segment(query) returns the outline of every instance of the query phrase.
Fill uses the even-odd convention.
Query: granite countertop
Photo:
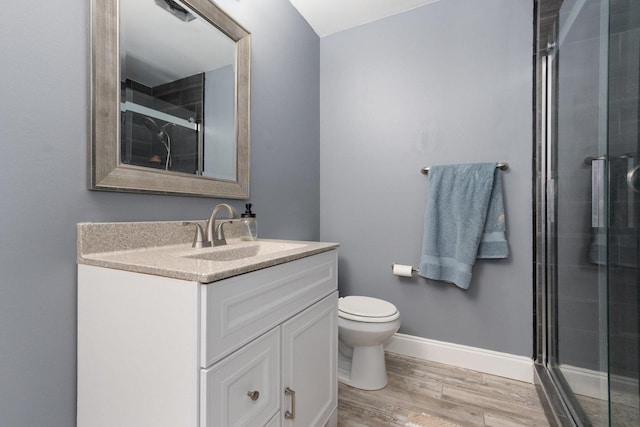
[[[77,263],[117,269],[203,283],[208,283],[280,264],[337,248],[337,243],[264,239],[249,241],[241,240],[242,232],[233,224],[224,225],[227,236],[227,245],[200,249],[190,247],[195,233],[195,226],[184,227],[182,220],[168,222],[86,223],[78,224],[78,246]],[[252,253],[249,257],[234,259],[236,253]],[[226,259],[228,253],[230,260],[211,260],[202,258],[210,257]]]

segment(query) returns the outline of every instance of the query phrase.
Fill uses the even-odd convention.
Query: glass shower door
[[[610,421],[613,426],[640,426],[640,396],[639,389],[640,357],[639,344],[640,320],[639,316],[640,284],[640,189],[639,130],[640,104],[639,100],[640,82],[640,1],[634,0],[622,1],[611,1],[609,23],[609,87],[608,106],[609,128],[608,135],[609,175],[608,188],[609,194],[608,265],[609,357]]]
[[[557,23],[556,43],[549,58],[549,74],[556,78],[548,97],[552,100],[553,124],[547,147],[547,285],[547,367],[575,423],[579,425],[640,425],[638,375],[639,369],[639,277],[638,273],[640,197],[634,183],[638,173],[638,135],[640,64],[640,2],[629,0],[565,0],[561,5]]]
[[[556,82],[555,93],[556,120],[555,143],[549,156],[553,191],[555,211],[548,219],[552,233],[550,253],[555,254],[554,271],[549,281],[554,290],[550,295],[551,336],[548,363],[552,376],[560,388],[576,422],[586,425],[608,425],[607,260],[607,245],[608,197],[606,183],[607,170],[608,26],[608,0],[567,0],[560,7],[554,57]]]

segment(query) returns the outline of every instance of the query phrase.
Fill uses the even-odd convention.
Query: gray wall
[[[0,31],[1,58],[0,135],[3,149],[0,185],[0,426],[73,426],[75,422],[76,352],[76,310],[75,223],[84,221],[165,220],[208,217],[214,204],[223,200],[197,198],[89,192],[86,188],[86,164],[88,89],[88,1],[68,0],[62,9],[58,3],[29,0],[10,0],[5,6],[12,16],[5,15]],[[219,4],[235,16],[253,35],[252,100],[251,192],[263,238],[319,239],[319,39],[286,0],[248,1],[219,0]],[[242,207],[242,201],[232,201],[233,206]]]
[[[532,355],[532,90],[533,2],[526,0],[445,0],[321,39],[321,240],[340,241],[339,284],[342,295],[361,294],[387,299],[399,308],[402,321],[401,333],[526,356]],[[392,262],[417,265],[420,258],[427,180],[418,170],[427,165],[477,161],[507,161],[511,167],[503,175],[511,256],[506,260],[481,260],[475,264],[471,286],[466,292],[452,285],[419,278],[401,278],[391,275]]]

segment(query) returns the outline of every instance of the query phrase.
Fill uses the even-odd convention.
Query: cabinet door
[[[280,373],[280,354],[279,329],[276,328],[209,368],[201,371],[201,425],[207,427],[244,427],[265,426],[276,413],[280,405],[279,385]]]
[[[309,427],[324,426],[331,416],[337,405],[337,336],[338,332],[337,291],[283,324],[282,329],[283,361],[282,403],[281,413],[283,427]],[[285,389],[291,390],[285,395]],[[293,419],[289,417],[294,412]]]
[[[280,414],[279,412],[264,426],[267,427],[279,427],[281,426],[280,419]]]

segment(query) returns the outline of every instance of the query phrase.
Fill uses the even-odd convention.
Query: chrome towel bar
[[[508,163],[504,162],[500,162],[495,166],[499,169],[504,171],[504,170],[508,169]],[[428,173],[430,168],[428,167],[423,167],[420,172],[423,174],[427,174]]]

